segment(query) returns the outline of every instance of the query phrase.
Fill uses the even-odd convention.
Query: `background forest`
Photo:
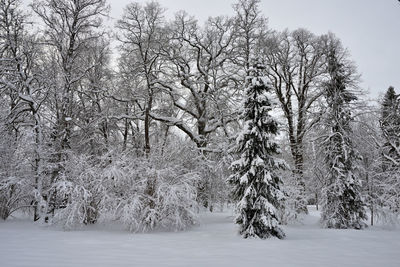
[[[383,97],[377,105],[370,105],[365,99],[358,72],[344,44],[332,33],[317,35],[305,29],[277,31],[268,27],[267,19],[258,8],[259,0],[238,0],[233,7],[235,16],[210,17],[202,26],[195,18],[183,11],[168,21],[164,15],[165,9],[156,2],[129,4],[111,32],[105,25],[110,10],[106,0],[49,0],[33,1],[27,12],[19,0],[0,0],[0,218],[5,220],[18,211],[23,211],[35,221],[59,224],[68,229],[103,221],[119,221],[131,231],[140,232],[156,229],[182,230],[196,223],[198,211],[221,209],[233,202],[230,164],[239,158],[237,140],[243,128],[249,71],[255,62],[262,62],[262,80],[269,89],[270,115],[276,119],[279,132],[275,139],[280,148],[279,159],[287,163],[277,174],[283,182],[281,189],[284,195],[276,215],[279,222],[285,224],[301,219],[310,204],[323,207],[322,224],[330,228],[364,228],[368,212],[370,225],[377,220],[392,224],[399,223],[400,205],[400,97],[393,87],[382,88]],[[346,207],[342,205],[345,198],[351,199]]]

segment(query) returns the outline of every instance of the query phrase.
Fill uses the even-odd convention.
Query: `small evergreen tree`
[[[384,139],[385,143],[383,149],[384,156],[388,162],[389,167],[394,167],[400,165],[400,96],[395,94],[396,93],[393,87],[389,87],[384,97],[382,104],[382,108],[380,124]]]
[[[278,145],[271,140],[271,136],[277,134],[277,122],[273,119],[269,113],[272,109],[272,104],[266,95],[270,90],[263,78],[263,71],[264,67],[260,63],[256,63],[255,66],[248,71],[249,75],[246,79],[246,85],[244,109],[242,116],[244,123],[244,129],[237,139],[237,150],[240,154],[240,159],[232,163],[231,167],[234,173],[228,180],[234,186],[233,199],[238,202],[236,207],[237,211],[236,223],[240,225],[239,233],[245,238],[252,237],[258,237],[262,239],[274,236],[280,238],[284,238],[284,233],[278,226],[277,210],[280,206],[285,194],[280,190],[281,180],[274,170],[284,167],[283,161],[275,158],[274,155],[278,153]]]
[[[344,229],[348,228],[361,229],[367,225],[361,220],[366,219],[366,215],[363,200],[361,196],[361,184],[356,172],[356,163],[359,158],[354,148],[351,138],[352,131],[350,123],[352,119],[350,103],[358,99],[356,96],[346,88],[352,83],[353,75],[353,70],[339,61],[336,47],[329,48],[328,63],[328,72],[330,76],[328,81],[325,86],[325,95],[328,108],[325,120],[328,135],[323,144],[325,152],[325,162],[328,169],[328,177],[325,187],[325,201],[321,219],[324,226],[328,228],[335,228]]]
[[[399,96],[397,95],[396,94],[394,87],[390,86],[385,94],[385,95],[382,102],[382,118],[382,124],[385,125],[386,125],[387,121],[387,119],[389,119],[391,115],[395,113],[397,101]]]

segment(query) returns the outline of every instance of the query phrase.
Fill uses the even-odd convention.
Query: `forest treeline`
[[[363,228],[369,212],[371,225],[376,219],[392,223],[398,222],[400,209],[400,98],[393,88],[376,88],[386,93],[377,106],[370,105],[363,100],[360,78],[355,65],[341,41],[332,33],[317,35],[305,29],[277,31],[268,27],[267,19],[259,8],[259,0],[239,0],[232,6],[235,15],[211,17],[201,24],[192,16],[181,10],[171,19],[165,18],[165,9],[158,2],[132,3],[126,6],[122,17],[117,20],[111,32],[105,25],[110,8],[106,0],[34,0],[26,12],[20,0],[0,0],[0,218],[6,219],[17,211],[24,211],[36,221],[60,224],[69,230],[81,225],[111,220],[122,222],[130,231],[148,231],[154,229],[182,230],[196,223],[197,214],[204,206],[210,210],[223,208],[224,204],[241,200],[250,180],[234,176],[246,167],[243,143],[250,137],[261,146],[252,148],[255,154],[267,147],[266,154],[273,153],[277,163],[254,165],[256,169],[282,167],[263,180],[276,181],[279,189],[271,200],[274,212],[272,224],[284,224],[300,219],[307,211],[307,204],[322,205],[322,225],[331,228]],[[247,128],[249,119],[259,123],[260,138]],[[285,236],[274,225],[275,236]],[[111,49],[111,43],[117,42],[117,48]],[[266,235],[252,232],[262,238]]]

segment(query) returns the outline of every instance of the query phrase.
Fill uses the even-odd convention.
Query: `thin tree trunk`
[[[166,125],[166,128],[164,134],[164,138],[161,151],[161,157],[164,153],[164,150],[167,143],[167,140],[170,126]]]
[[[34,211],[34,222],[40,219],[44,219],[44,211],[42,207],[44,203],[43,192],[43,188],[42,165],[41,151],[42,147],[42,138],[41,123],[38,114],[34,110],[35,126],[35,165],[34,169],[35,173],[35,179],[36,199],[36,203]]]
[[[148,106],[146,107],[145,114],[145,122],[144,120],[145,128],[145,145],[144,149],[145,151],[146,157],[148,157],[150,153],[150,118],[151,102],[149,99]]]

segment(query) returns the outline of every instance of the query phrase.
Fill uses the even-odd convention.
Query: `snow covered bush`
[[[373,191],[373,194],[371,194],[370,201],[373,206],[373,216],[375,221],[388,226],[393,226],[400,225],[400,182],[400,173],[398,169],[393,169],[389,168],[382,171],[382,159],[376,162],[380,165],[376,169],[376,173],[373,174],[371,178],[370,187]]]
[[[4,220],[12,213],[12,209],[14,209],[18,201],[18,197],[16,197],[16,191],[19,187],[20,181],[17,177],[13,176],[14,167],[12,162],[15,162],[14,155],[15,147],[15,143],[11,140],[13,139],[9,132],[4,125],[0,125],[0,134],[2,137],[0,140],[0,199],[0,218]]]
[[[187,164],[190,164],[190,158],[184,159],[181,158],[188,153],[186,146],[177,147],[172,145],[163,149],[163,154],[159,153],[151,153],[148,158],[135,158],[128,154],[118,156],[118,160],[114,158],[112,163],[104,169],[103,173],[107,186],[107,197],[103,198],[107,210],[113,213],[112,217],[122,222],[130,231],[139,232],[145,232],[153,230],[172,230],[176,231],[185,229],[196,222],[197,198],[196,184],[199,180],[198,174],[189,170]]]
[[[24,179],[20,179],[16,177],[7,177],[5,178],[0,178],[0,218],[5,220],[15,211],[22,207],[26,206],[27,202],[29,201],[29,197],[24,189],[28,186]]]
[[[229,163],[230,156],[226,156],[221,153],[217,153],[216,155],[212,156],[208,156],[208,158],[200,158],[196,167],[197,172],[200,173],[201,179],[198,180],[197,187],[198,195],[197,200],[199,204],[208,209],[212,212],[217,208],[222,209],[224,204],[229,200],[229,188],[226,181],[226,178],[229,174],[229,168],[231,159]]]
[[[109,195],[109,200],[110,210],[114,212],[114,217],[126,225],[130,231],[139,232],[145,232],[157,229],[168,230],[182,230],[195,223],[195,210],[197,206],[196,199],[196,189],[194,186],[198,176],[174,166],[164,166],[158,167],[144,159],[142,160],[138,159],[130,165],[121,166],[123,169],[117,173],[111,169],[105,171],[113,188]]]
[[[96,214],[98,214],[97,210],[91,206],[93,195],[89,190],[82,185],[67,181],[57,182],[54,189],[58,191],[58,197],[63,197],[65,200],[65,207],[57,210],[54,217],[54,222],[61,222],[66,229],[70,229],[74,228],[79,225],[93,223],[97,220]]]
[[[29,135],[21,135],[17,138],[12,133],[11,129],[6,124],[4,118],[0,117],[0,198],[0,218],[6,220],[11,214],[17,210],[23,209],[28,210],[34,200],[34,193],[33,178],[31,163],[31,156],[32,152],[30,148],[30,144],[31,140]]]
[[[303,212],[299,212],[297,205],[299,198],[303,197],[303,192],[298,184],[299,180],[294,176],[291,170],[287,170],[279,173],[282,178],[283,183],[281,188],[283,193],[285,194],[285,199],[281,202],[283,203],[278,210],[278,216],[281,224],[287,225],[287,224],[299,222],[303,219],[305,214]]]
[[[390,208],[384,207],[379,207],[375,209],[374,214],[374,219],[375,223],[380,224],[388,228],[397,227],[400,225],[400,213],[398,212],[393,212]]]
[[[189,171],[183,164],[171,159],[167,156],[151,155],[147,158],[127,153],[118,153],[114,152],[99,157],[85,156],[72,156],[65,166],[64,177],[53,186],[52,191],[56,193],[58,205],[54,212],[53,222],[62,225],[67,229],[71,229],[100,220],[105,221],[112,220],[122,222],[131,232],[145,232],[153,230],[182,230],[194,224],[196,219],[197,204],[196,200],[197,194],[195,186],[199,179],[197,173]]]
[[[62,178],[54,184],[50,191],[49,195],[53,196],[52,202],[54,207],[54,214],[53,223],[62,224],[65,229],[72,229],[81,225],[95,223],[99,216],[99,208],[101,197],[105,193],[105,189],[102,185],[102,170],[96,165],[97,161],[89,156],[81,155],[71,155],[70,159],[66,162]]]

